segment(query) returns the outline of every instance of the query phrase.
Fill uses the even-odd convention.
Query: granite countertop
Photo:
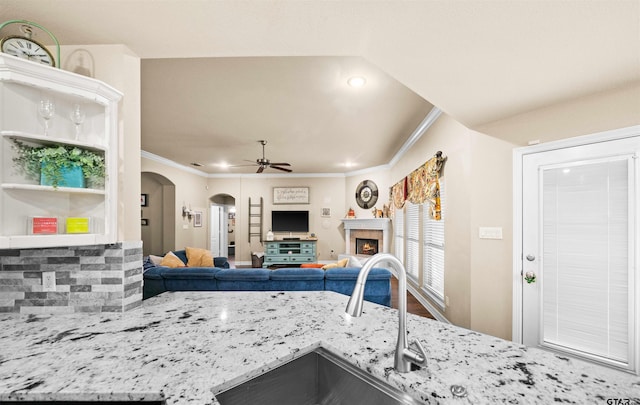
[[[217,404],[215,394],[316,348],[323,347],[427,404],[474,404],[497,403],[526,404],[562,402],[580,404],[606,404],[609,398],[629,399],[626,403],[640,403],[640,377],[518,345],[501,339],[409,314],[406,325],[412,339],[419,338],[428,354],[428,364],[419,371],[403,374],[393,371],[393,355],[397,334],[397,310],[365,302],[363,317],[351,318],[343,314],[348,297],[332,292],[191,292],[169,293],[144,301],[141,307],[125,313],[109,314],[29,315],[0,315],[0,401],[17,400],[166,400],[166,404]],[[455,398],[449,388],[454,384],[466,386],[468,397]]]

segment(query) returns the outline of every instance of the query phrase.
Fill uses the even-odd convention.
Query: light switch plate
[[[482,239],[495,239],[499,240],[503,239],[502,231],[502,227],[480,227],[479,230],[479,238]]]

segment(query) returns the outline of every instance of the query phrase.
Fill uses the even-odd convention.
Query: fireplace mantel
[[[351,251],[351,240],[352,238],[351,231],[370,230],[377,230],[382,231],[383,236],[382,239],[382,253],[390,253],[390,240],[391,220],[388,218],[369,218],[365,219],[351,218],[345,218],[341,220],[345,230],[345,250],[346,254],[354,254]]]

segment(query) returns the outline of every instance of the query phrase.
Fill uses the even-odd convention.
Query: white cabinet
[[[0,53],[0,176],[0,249],[84,245],[116,242],[117,233],[118,141],[118,103],[122,96],[117,90],[97,80]],[[51,145],[74,146],[103,155],[105,159],[106,175],[104,184],[93,188],[56,187],[41,185],[38,181],[28,178],[17,169],[13,161],[16,153],[12,146],[15,139],[32,146]],[[34,218],[56,218],[58,222],[58,232],[54,234],[33,234],[32,220]],[[46,136],[44,120],[38,113],[37,105],[44,97],[52,100],[55,106],[55,113],[49,122],[49,130]],[[86,115],[77,140],[75,126],[69,117],[74,104],[79,104]],[[70,218],[90,219],[89,230],[73,233],[65,228],[66,221]]]

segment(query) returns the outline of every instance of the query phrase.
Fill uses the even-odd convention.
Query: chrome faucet
[[[411,363],[421,366],[426,365],[426,354],[422,346],[417,339],[412,342],[417,347],[418,352],[412,351],[407,343],[406,316],[407,312],[406,287],[406,270],[400,261],[393,255],[386,253],[378,253],[370,258],[360,270],[354,289],[346,308],[346,313],[356,317],[361,316],[362,312],[364,295],[364,289],[368,274],[373,267],[380,262],[387,262],[391,264],[398,280],[398,309],[399,321],[398,338],[396,347],[394,367],[400,373],[411,372]]]

